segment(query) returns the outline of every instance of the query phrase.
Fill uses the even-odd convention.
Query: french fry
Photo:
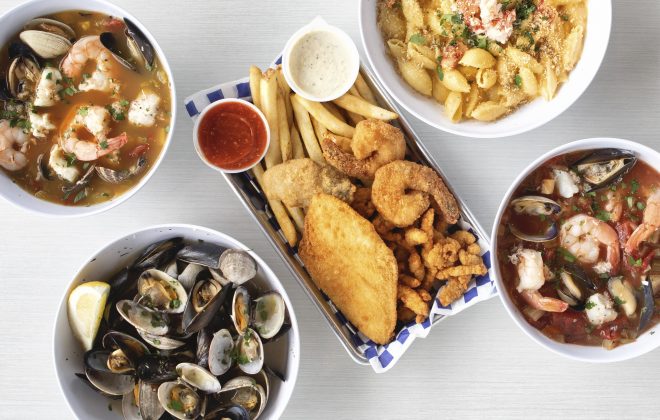
[[[286,206],[288,207],[286,207],[298,231],[301,233],[304,231],[304,218],[305,216],[303,210],[299,207],[293,208]]]
[[[252,65],[249,70],[249,84],[251,92],[253,103],[257,108],[261,109],[261,99],[260,84],[262,77],[262,73],[260,69],[256,66]]]
[[[294,99],[295,95],[292,94],[291,101],[296,122],[307,152],[308,156],[313,160],[320,164],[324,164],[326,163],[319,144],[316,137],[309,114],[303,105],[298,101]]]
[[[269,200],[266,192],[266,197],[273,213],[288,243],[293,247],[297,244],[298,239],[298,235],[295,227],[289,216],[285,207],[279,200]],[[255,177],[263,190],[264,183],[263,182],[263,177],[264,171],[261,163],[256,164],[252,170]]]
[[[334,116],[342,121],[346,122],[346,121],[340,110],[334,103],[330,102],[325,102],[321,104],[331,112]]]
[[[353,137],[355,129],[336,117],[321,104],[321,103],[310,101],[296,94],[292,96],[292,101],[298,103],[304,107],[306,111],[331,131],[337,134],[347,137]]]
[[[387,121],[398,118],[398,114],[379,107],[372,104],[363,99],[347,93],[333,102],[338,105],[338,106],[348,111],[356,113],[368,118],[372,118]]]
[[[350,111],[346,111],[349,118],[354,125],[355,125],[366,118],[356,113]],[[357,97],[361,97],[356,87],[354,85],[348,92]]]
[[[359,73],[355,83],[356,88],[360,94],[360,96],[370,103],[374,105],[379,105],[372,91],[366,82],[364,78],[361,73]]]
[[[281,150],[279,138],[279,121],[277,109],[277,94],[278,88],[274,69],[269,69],[264,75],[260,82],[261,105],[261,109],[266,118],[270,128],[270,145],[265,158],[266,169],[282,162]]]
[[[294,159],[305,158],[305,153],[301,138],[299,133],[295,125],[291,125],[290,136],[292,145],[293,157]]]
[[[281,91],[277,95],[277,107],[278,121],[279,137],[282,161],[284,162],[293,158],[292,144],[291,143],[289,125],[288,123],[285,105],[285,101]]]
[[[311,119],[311,120],[317,139],[320,141],[325,138],[328,134],[328,130],[324,125],[314,118]]]
[[[279,87],[283,95],[284,100],[285,104],[288,124],[290,127],[293,123],[293,113],[289,94],[292,90],[286,81],[282,72],[281,66],[279,66],[277,70],[277,79]]]

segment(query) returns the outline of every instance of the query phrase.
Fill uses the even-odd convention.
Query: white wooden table
[[[148,26],[166,53],[173,68],[179,97],[179,114],[172,146],[164,162],[147,186],[126,203],[106,213],[88,218],[60,221],[33,216],[0,201],[0,419],[73,418],[57,386],[52,364],[52,325],[59,300],[74,271],[93,251],[122,234],[152,224],[177,222],[197,224],[220,230],[239,239],[259,253],[280,277],[294,303],[301,329],[302,357],[297,387],[284,418],[299,419],[503,418],[652,418],[660,416],[660,351],[630,361],[612,365],[593,365],[566,360],[539,347],[524,335],[509,318],[496,297],[438,325],[426,340],[417,340],[399,364],[386,374],[377,375],[368,367],[355,365],[223,180],[199,161],[192,147],[191,126],[181,103],[186,95],[216,83],[246,76],[249,64],[267,65],[293,31],[318,15],[344,29],[359,43],[357,1],[221,0],[175,1],[115,0]],[[500,140],[473,140],[444,134],[413,120],[413,124],[462,197],[489,232],[501,197],[516,174],[543,152],[570,140],[600,136],[629,138],[660,150],[658,123],[660,92],[658,41],[660,37],[660,3],[653,0],[615,2],[613,34],[605,61],[593,84],[569,111],[544,127],[524,135]],[[0,0],[0,12],[16,4],[18,0]]]

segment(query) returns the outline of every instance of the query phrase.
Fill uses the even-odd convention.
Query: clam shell
[[[64,23],[57,20],[46,18],[35,18],[30,21],[24,26],[24,30],[34,30],[52,33],[60,35],[71,40],[76,39],[76,33],[71,27]]]
[[[267,339],[274,337],[281,329],[286,317],[286,307],[283,299],[279,293],[275,292],[269,292],[254,300],[252,307],[252,325],[262,338]]]
[[[225,278],[234,283],[240,285],[256,277],[257,269],[256,261],[245,251],[232,249],[227,249],[220,257],[220,270]]]
[[[168,333],[169,329],[167,322],[161,314],[135,302],[131,300],[122,300],[116,303],[117,311],[125,320],[136,328],[136,329],[145,331],[150,334],[162,336]]]
[[[161,418],[165,411],[158,399],[158,384],[153,384],[142,381],[138,383],[138,387],[139,410],[140,420],[150,420],[148,419],[156,420]]]
[[[53,59],[64,55],[72,48],[72,43],[63,36],[48,32],[37,30],[25,30],[18,35],[22,41],[26,44],[40,57],[46,59]]]
[[[203,397],[198,394],[193,388],[186,384],[181,382],[163,382],[158,389],[158,399],[162,407],[173,416],[179,419],[195,419],[202,413],[205,405]],[[185,387],[190,393],[190,394],[195,396],[198,400],[197,404],[191,413],[187,414],[174,408],[170,400],[170,394],[173,387]]]
[[[150,302],[150,307],[157,311],[162,312],[178,314],[183,312],[188,301],[188,295],[182,284],[178,280],[171,277],[164,272],[156,269],[150,269],[143,272],[138,279],[138,293]],[[172,299],[169,295],[163,296],[164,291],[174,291],[176,298]],[[160,286],[148,286],[155,283]]]
[[[208,363],[210,371],[215,375],[219,376],[224,374],[231,368],[233,360],[231,356],[231,353],[234,347],[234,342],[230,332],[226,329],[221,329],[214,334],[209,349]]]
[[[198,365],[191,363],[181,363],[176,366],[177,375],[179,375],[180,379],[197,389],[207,393],[216,393],[220,391],[221,385],[216,376],[206,369]]]
[[[237,340],[236,345],[238,349],[239,357],[237,361],[239,368],[244,372],[251,375],[255,375],[262,370],[264,361],[264,353],[263,344],[258,334],[252,329],[248,328],[245,334],[240,336]],[[250,345],[256,345],[256,357],[250,358],[246,351],[249,340]]]
[[[250,314],[251,300],[248,291],[244,287],[240,286],[235,291],[232,301],[231,316],[236,330],[240,335],[244,335],[250,324]]]
[[[138,329],[138,334],[150,345],[160,350],[173,350],[182,347],[187,343],[169,337],[161,336],[156,335],[148,333],[142,330]]]

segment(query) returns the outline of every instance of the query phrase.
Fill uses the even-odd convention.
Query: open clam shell
[[[194,363],[181,363],[176,366],[177,375],[178,373],[180,379],[197,389],[207,393],[218,393],[221,389],[221,385],[216,376],[206,369]]]
[[[193,387],[183,382],[178,381],[176,382],[165,382],[160,385],[158,389],[158,399],[163,408],[174,417],[180,419],[195,419],[204,413],[205,406],[205,399],[203,395],[199,395]]]
[[[164,272],[156,269],[150,269],[143,272],[138,279],[138,292],[141,297],[140,302],[144,305],[150,308],[161,312],[172,313],[182,313],[188,300],[188,295],[182,284],[178,280],[171,277]]]
[[[169,337],[156,335],[148,333],[142,330],[138,330],[138,334],[150,345],[160,350],[174,350],[184,346],[186,343],[177,339]]]
[[[84,357],[85,375],[91,384],[100,391],[106,394],[117,396],[122,395],[133,389],[134,384],[134,380],[132,375],[118,373],[112,372],[108,366],[108,359],[112,352],[109,350],[93,350],[86,353]]]
[[[220,392],[216,395],[217,399],[217,406],[221,408],[233,405],[239,405],[245,408],[250,414],[250,418],[254,420],[259,418],[266,406],[268,399],[265,389],[254,378],[246,376],[240,376],[227,381]]]
[[[55,33],[38,30],[33,30],[24,30],[19,36],[21,40],[27,45],[40,57],[44,59],[51,59],[63,56],[71,49],[72,45],[71,41],[65,37]]]
[[[154,384],[141,381],[138,384],[138,392],[139,410],[140,420],[147,420],[152,419],[154,420],[161,419],[165,411],[158,399],[158,390],[159,384]]]
[[[23,29],[26,30],[35,30],[59,35],[70,40],[74,40],[76,37],[76,33],[69,25],[57,20],[46,18],[35,18],[26,23]]]
[[[225,374],[231,367],[233,362],[232,355],[234,347],[234,342],[230,332],[226,329],[221,329],[214,334],[209,347],[208,358],[209,370],[215,375],[219,376]]]
[[[256,299],[253,301],[251,318],[253,327],[263,339],[269,339],[275,336],[279,332],[283,325],[286,317],[286,306],[283,299],[279,293],[275,292],[269,292]]]
[[[166,317],[160,313],[144,306],[131,300],[122,300],[116,303],[117,311],[125,320],[136,328],[136,329],[145,331],[150,334],[161,336],[168,334],[169,329]]]
[[[20,54],[11,61],[7,72],[6,81],[10,96],[20,101],[27,101],[33,96],[40,79],[41,69],[37,61],[33,56]]]
[[[246,332],[237,338],[235,354],[237,354],[236,359],[239,368],[245,373],[254,375],[255,374],[262,370],[264,361],[264,350],[262,341],[258,334],[249,327]]]
[[[220,257],[220,270],[226,279],[238,285],[240,285],[254,278],[257,272],[257,265],[255,260],[246,252],[242,250],[230,249],[224,251]]]

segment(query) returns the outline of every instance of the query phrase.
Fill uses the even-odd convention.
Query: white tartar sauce
[[[336,34],[325,30],[315,30],[304,35],[292,46],[289,58],[289,70],[291,76],[298,87],[309,95],[318,98],[325,98],[346,93],[339,90],[345,89],[348,83],[354,83],[352,71],[354,58],[351,49],[342,38]]]

